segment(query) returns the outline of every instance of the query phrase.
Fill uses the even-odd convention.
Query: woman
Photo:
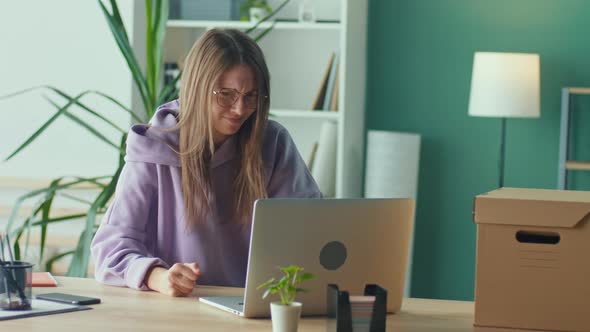
[[[256,43],[245,34],[235,30],[209,30],[196,42],[186,59],[179,99],[160,106],[148,125],[134,125],[130,131],[127,142],[126,164],[119,179],[114,200],[107,211],[92,243],[92,252],[96,263],[95,274],[97,280],[107,284],[145,290],[150,289],[173,296],[189,295],[196,284],[244,287],[250,236],[250,221],[254,200],[266,197],[320,197],[321,193],[306,167],[286,129],[268,118],[270,99],[269,73],[262,52]]]

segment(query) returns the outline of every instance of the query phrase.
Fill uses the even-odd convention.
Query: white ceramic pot
[[[279,302],[271,302],[271,310],[272,328],[273,332],[296,332],[298,328],[298,324],[301,314],[302,304],[298,302],[294,302],[290,305],[283,305]]]
[[[250,21],[251,22],[255,24],[261,20],[269,14],[267,10],[264,8],[260,8],[254,7],[249,9]]]

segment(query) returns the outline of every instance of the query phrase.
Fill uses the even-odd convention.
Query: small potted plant
[[[272,12],[272,8],[269,5],[267,0],[244,0],[240,6],[241,20],[247,21],[249,19],[251,23],[256,23],[261,20]]]
[[[296,294],[306,291],[298,286],[304,281],[314,278],[313,274],[303,272],[303,268],[296,265],[292,265],[285,267],[278,267],[285,275],[279,280],[272,278],[257,287],[257,289],[266,288],[263,294],[263,299],[274,294],[279,294],[280,301],[270,303],[273,332],[296,332],[301,312],[302,306],[301,302],[294,302]]]

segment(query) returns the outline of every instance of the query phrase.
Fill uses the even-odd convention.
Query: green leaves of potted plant
[[[272,8],[268,4],[267,0],[244,0],[240,6],[241,20],[249,20],[253,23],[257,23],[272,12]]]
[[[278,294],[280,298],[280,302],[273,302],[270,304],[271,308],[271,313],[273,332],[293,332],[297,331],[298,324],[301,312],[302,306],[301,302],[294,302],[297,293],[307,291],[299,286],[303,281],[311,279],[315,277],[312,273],[303,273],[303,268],[296,265],[291,265],[286,267],[278,267],[285,275],[277,281],[274,277],[265,282],[257,287],[257,289],[266,288],[263,294],[263,299],[271,295]]]

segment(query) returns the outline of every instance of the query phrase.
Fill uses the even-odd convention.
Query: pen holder
[[[32,269],[33,265],[27,262],[17,261],[11,262],[5,261],[0,263],[0,309],[7,310],[31,310],[31,303]]]
[[[353,308],[351,307],[350,294],[346,291],[340,291],[337,285],[330,283],[327,287],[328,332],[355,332],[359,331],[380,332],[384,332],[386,327],[387,301],[387,291],[378,285],[372,284],[365,285],[364,296],[373,296],[374,300],[371,305],[366,306],[360,303],[360,308],[356,307],[357,312],[353,316]]]

